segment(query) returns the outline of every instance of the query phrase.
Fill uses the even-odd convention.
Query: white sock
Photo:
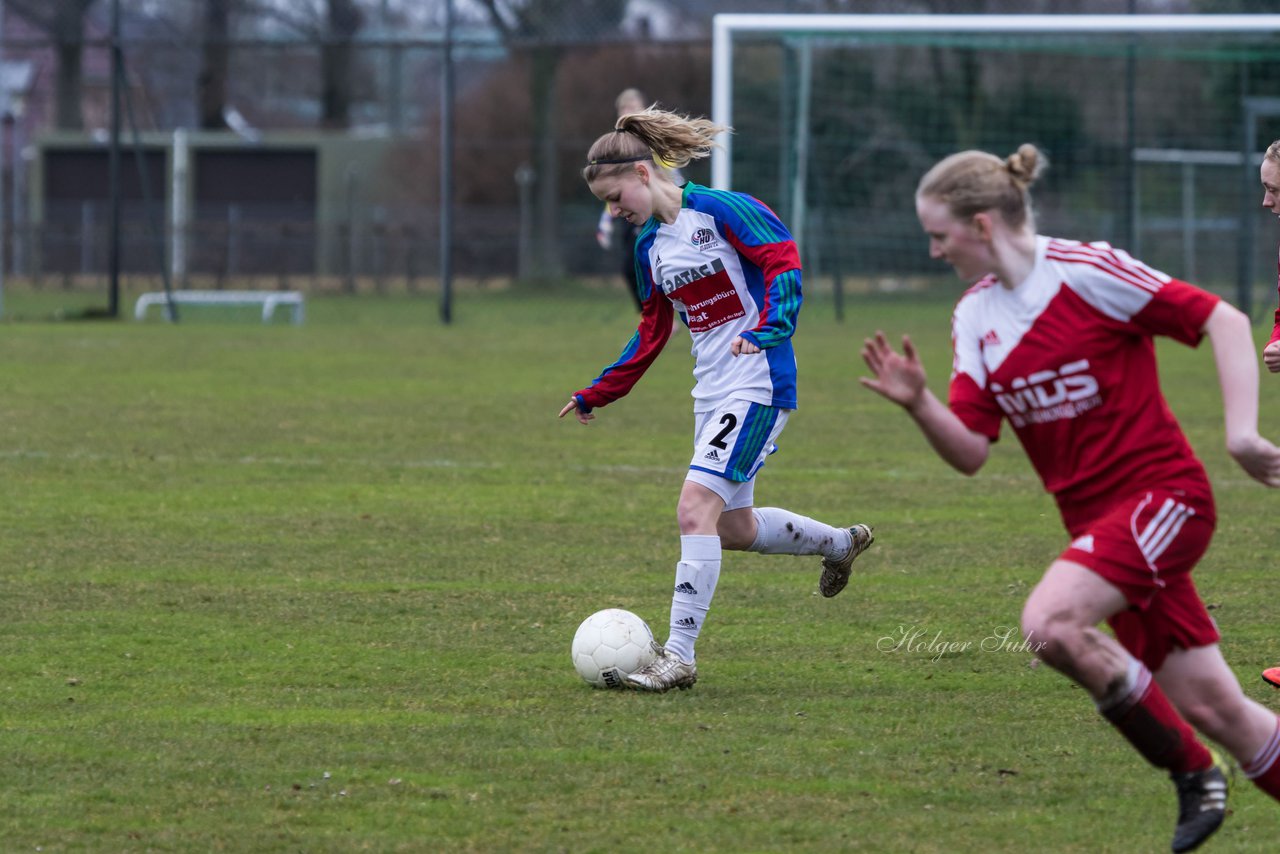
[[[1138,702],[1145,693],[1152,679],[1152,674],[1138,659],[1131,657],[1123,680],[1115,684],[1114,688],[1104,697],[1095,701],[1098,711],[1104,714],[1111,713],[1117,716],[1122,715]]]
[[[819,554],[835,560],[843,558],[852,546],[852,536],[848,529],[836,528],[816,520],[779,508],[766,507],[753,509],[753,515],[757,524],[757,536],[747,550],[757,553],[803,555]]]
[[[1252,780],[1262,776],[1280,759],[1280,716],[1277,720],[1277,727],[1270,738],[1250,761],[1242,767],[1245,777]]]
[[[691,662],[695,660],[694,647],[713,597],[721,566],[721,544],[718,535],[682,535],[681,540],[681,561],[677,564],[670,616],[670,635],[664,647],[683,661]]]

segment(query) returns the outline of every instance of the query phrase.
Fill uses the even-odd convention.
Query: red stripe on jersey
[[[590,386],[575,393],[590,408],[602,407],[627,395],[655,360],[667,342],[672,332],[674,308],[658,286],[654,285],[644,303],[642,316],[637,331],[636,349],[627,357],[608,367]]]
[[[797,246],[792,240],[754,245],[744,243],[727,224],[722,224],[725,236],[732,247],[742,256],[761,269],[766,285],[770,284],[777,276],[789,271],[802,269]]]
[[[1084,244],[1065,244],[1055,241],[1049,244],[1045,258],[1066,263],[1077,263],[1092,266],[1118,279],[1154,294],[1163,287],[1163,282],[1143,267],[1121,261],[1113,252]]]
[[[753,245],[744,243],[727,223],[721,223],[726,240],[742,257],[760,269],[763,280],[763,299],[758,311],[759,316],[757,324],[751,331],[756,332],[764,330],[779,321],[773,301],[775,280],[781,275],[791,271],[800,271],[801,264],[797,246],[793,240]]]
[[[1080,251],[1086,247],[1064,251],[1051,248],[1046,252],[1046,257],[1067,263],[1083,263],[1102,270],[1124,281],[1128,282],[1152,293],[1158,292],[1163,285],[1162,281],[1143,268],[1124,263],[1111,252],[1089,251]]]
[[[1158,293],[1161,286],[1148,283],[1126,274],[1124,270],[1105,264],[1090,260],[1066,258],[1059,256],[1049,255],[1048,258],[1066,263],[1072,263],[1090,266],[1100,270],[1118,280],[1134,286],[1153,294]]]

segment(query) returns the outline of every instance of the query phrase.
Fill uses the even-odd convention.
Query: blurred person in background
[[[754,506],[754,482],[797,404],[796,360],[791,342],[802,301],[800,257],[790,232],[770,209],[752,196],[673,181],[670,170],[711,154],[717,134],[730,130],[706,119],[650,109],[624,115],[590,147],[583,175],[594,195],[605,202],[613,216],[639,228],[634,254],[642,312],[639,327],[618,357],[589,386],[572,394],[558,417],[572,413],[585,426],[595,417],[593,411],[626,395],[654,361],[671,336],[677,317],[689,329],[694,359],[695,446],[677,505],[680,551],[671,603],[669,637],[656,660],[628,679],[633,688],[659,692],[690,687],[698,680],[694,649],[719,580],[723,549],[823,557],[819,591],[828,598],[837,595],[849,580],[853,560],[873,542],[870,526],[835,527],[784,509]]]
[[[1105,243],[1086,244],[1037,234],[1028,190],[1046,165],[1038,148],[1027,143],[1006,159],[981,151],[960,152],[937,163],[918,183],[915,206],[933,257],[944,259],[967,284],[952,318],[953,361],[948,406],[929,391],[921,358],[906,335],[899,354],[880,332],[863,344],[862,357],[874,375],[862,384],[906,409],[940,457],[970,476],[981,468],[1006,419],[1056,503],[1072,541],[1050,565],[1024,605],[1021,631],[1038,658],[1087,690],[1101,715],[1151,764],[1171,775],[1180,805],[1171,850],[1190,852],[1216,831],[1226,815],[1230,767],[1197,737],[1196,729],[1229,750],[1256,787],[1280,800],[1280,717],[1246,696],[1219,649],[1220,635],[1192,581],[1191,572],[1209,545],[1216,521],[1211,484],[1159,389],[1153,337],[1161,334],[1195,347],[1206,335],[1212,343],[1224,404],[1227,450],[1246,473],[1267,486],[1280,487],[1280,449],[1258,434],[1258,372],[1249,317],[1206,291],[1160,272]],[[1115,637],[1097,628],[1105,620]]]
[[[1260,170],[1260,178],[1264,193],[1262,206],[1274,214],[1280,217],[1280,140],[1276,140],[1269,145],[1264,155]],[[1269,340],[1263,350],[1263,362],[1271,373],[1280,372],[1280,306],[1274,314],[1274,327]],[[1280,291],[1280,276],[1278,274],[1278,291]],[[1276,268],[1280,274],[1280,260]]]
[[[1274,214],[1280,217],[1280,139],[1271,143],[1266,150],[1260,169],[1260,178],[1264,193],[1262,206]],[[1280,372],[1280,306],[1275,311],[1273,329],[1268,342],[1263,349],[1263,361],[1269,371],[1273,373]],[[1263,679],[1274,686],[1280,688],[1280,665],[1263,670]],[[1278,260],[1278,291],[1280,291],[1280,260]]]
[[[616,219],[606,204],[597,223],[596,238],[601,248],[607,251],[614,250],[616,236],[620,262],[620,269],[625,287],[634,301],[637,311],[643,311],[643,302],[639,293],[635,263],[635,245],[639,226],[624,219]],[[634,87],[622,91],[615,100],[616,113],[619,118],[630,113],[640,112],[649,107],[642,92]],[[684,183],[678,168],[659,160],[656,164],[667,169],[673,182],[678,185]]]

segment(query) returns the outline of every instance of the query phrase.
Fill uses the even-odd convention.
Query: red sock
[[[1276,800],[1280,800],[1280,717],[1277,717],[1277,727],[1270,739],[1250,762],[1242,767],[1243,774],[1257,786]]]
[[[1135,660],[1131,665],[1124,684],[1115,693],[1120,697],[1099,707],[1100,711],[1149,763],[1176,774],[1204,770],[1212,764],[1212,755],[1197,738],[1193,730],[1172,706],[1145,666]]]

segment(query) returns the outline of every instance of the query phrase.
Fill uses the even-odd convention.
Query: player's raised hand
[[[889,344],[883,332],[877,331],[875,337],[864,341],[861,355],[875,378],[861,377],[860,381],[864,386],[905,407],[910,407],[919,401],[926,387],[926,375],[918,354],[908,336],[904,335],[902,341],[903,352],[899,354]]]
[[[574,411],[576,417],[579,422],[585,425],[591,420],[595,418],[595,414],[588,412],[584,412],[579,406],[577,398],[573,397],[560,411],[558,417],[562,418],[571,411]]]
[[[1234,460],[1254,479],[1270,487],[1280,488],[1280,448],[1268,440],[1258,435],[1254,435],[1242,440],[1234,440],[1229,443],[1228,450]]]

